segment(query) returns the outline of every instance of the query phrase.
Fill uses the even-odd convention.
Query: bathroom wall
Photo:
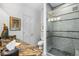
[[[31,12],[31,15],[26,16],[28,14],[24,13],[24,16],[23,17],[24,17],[24,19],[27,19],[27,20],[24,20],[24,23],[26,23],[26,25],[24,26],[24,39],[26,39],[26,40],[23,40],[29,43],[28,43],[35,44],[36,46],[37,42],[41,39],[41,36],[40,36],[41,35],[41,11],[35,11],[35,12],[32,12],[30,11]],[[28,33],[30,33],[28,34]],[[35,12],[36,12],[36,13]],[[32,16],[31,16],[32,15]],[[27,31],[26,30],[27,30]],[[25,33],[26,32],[26,33]]]
[[[8,20],[9,21],[8,17],[9,17],[7,13],[5,13],[0,7],[0,34],[1,34],[3,26],[4,22],[5,23],[9,26]]]
[[[49,38],[48,42],[48,46],[50,46],[54,48],[61,49],[59,50],[70,52],[70,53],[74,52],[75,49],[79,49],[79,26],[78,28],[79,22],[79,4],[65,4],[63,5],[58,7],[49,13],[51,13],[52,14],[52,18],[58,18],[60,19],[55,19],[52,21],[48,22],[48,29],[47,27],[48,33],[48,40]]]
[[[0,4],[0,7],[4,12],[5,13],[8,15],[8,20],[9,20],[9,17],[12,16],[17,17],[22,19],[22,14],[23,12],[21,10],[20,4],[11,4],[3,3],[5,4]],[[10,31],[9,29],[9,35],[16,35],[18,39],[23,39],[23,34],[22,33],[23,29],[23,25],[22,27],[23,20],[21,20],[21,31]],[[9,23],[9,21],[6,21],[6,23],[10,24]],[[8,26],[9,28],[9,25]]]
[[[21,31],[9,31],[10,36],[11,35],[14,35],[15,34],[17,38],[21,40],[30,44],[32,44],[36,45],[38,41],[39,41],[41,37],[40,36],[41,30],[40,32],[41,27],[40,26],[41,22],[40,24],[41,20],[41,13],[42,9],[40,9],[42,8],[42,4],[23,4],[17,3],[19,4],[15,3],[14,4],[8,3],[10,4],[5,3],[4,4],[0,4],[0,7],[4,13],[5,14],[6,14],[6,16],[7,18],[4,17],[3,19],[8,20],[7,22],[6,20],[6,25],[7,23],[9,28],[9,15],[10,16],[14,16],[20,18],[21,18]],[[27,26],[29,27],[27,28],[32,27],[30,33],[27,33],[30,35],[28,40],[27,41],[27,37],[28,36],[24,37],[24,28],[26,31],[27,27],[26,29],[27,22],[25,25],[24,23],[26,19],[27,21],[27,19],[30,15],[30,19],[32,20],[32,23],[29,22],[30,21],[29,19],[28,24],[30,23],[31,24]],[[32,34],[34,36],[31,36]],[[27,30],[26,32],[28,32]],[[38,8],[37,9],[37,7],[38,7]],[[1,30],[0,29],[0,31],[1,31]],[[31,37],[31,40],[30,38]],[[40,8],[39,8],[39,7],[40,7]],[[3,16],[4,16],[4,15],[3,15]]]

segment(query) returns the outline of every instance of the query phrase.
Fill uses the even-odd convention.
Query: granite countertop
[[[20,49],[19,54],[19,56],[41,56],[43,51],[36,46],[33,46],[29,44],[24,43],[20,41],[17,41],[17,43],[18,43],[16,47]],[[3,40],[3,44],[4,42],[3,47],[11,41],[13,40],[6,39],[8,40]]]
[[[22,56],[41,56],[42,54],[42,50],[41,50],[37,47],[31,46],[33,45],[21,43],[19,46],[16,47],[20,49],[19,55]]]

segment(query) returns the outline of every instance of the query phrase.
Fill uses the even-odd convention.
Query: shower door
[[[64,56],[74,56],[75,54],[75,47],[74,40],[78,39],[78,34],[77,30],[78,32],[78,27],[77,29],[78,25],[77,27],[79,21],[71,20],[67,20],[69,21],[58,21],[52,22],[48,22],[48,28],[47,35],[48,33],[47,37],[48,35],[47,40],[47,49],[48,53],[53,54],[51,55]],[[76,23],[77,25],[75,25]]]

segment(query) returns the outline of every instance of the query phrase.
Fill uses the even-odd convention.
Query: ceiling
[[[53,8],[58,6],[64,3],[52,3],[50,4]]]
[[[27,8],[33,9],[34,10],[43,8],[42,7],[42,3],[0,3],[0,7],[4,6],[8,7],[9,6],[13,6],[17,5]]]
[[[50,11],[63,4],[65,3],[48,3],[47,6],[47,10]]]
[[[1,9],[9,15],[19,16],[24,15],[30,15],[30,16],[36,13],[40,13],[43,9],[43,4],[41,3],[0,3],[0,9]]]

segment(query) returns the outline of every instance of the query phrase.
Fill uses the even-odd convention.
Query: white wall
[[[28,11],[23,13],[24,16],[23,17],[24,19],[28,19],[29,16],[30,18],[30,20],[28,22],[30,23],[28,28],[30,28],[29,37],[28,36],[26,37],[27,39],[23,41],[25,41],[34,45],[36,45],[41,38],[40,34],[41,36],[41,18],[42,20],[41,16],[43,16],[41,14],[43,10],[42,7],[38,8],[38,11],[36,8],[35,10],[29,7],[29,9],[27,8],[24,9],[24,12],[26,10]],[[25,27],[26,29],[27,30],[27,27]],[[27,17],[26,18],[26,16],[27,16]],[[27,32],[27,33],[28,33],[29,32]]]
[[[35,11],[35,12],[29,10],[31,14],[31,15],[26,16],[28,14],[25,12],[23,17],[24,17],[24,20],[27,20],[27,21],[25,21],[27,23],[26,26],[24,28],[25,28],[25,31],[24,32],[26,31],[27,32],[27,34],[25,34],[26,35],[26,40],[23,40],[27,42],[36,45],[38,41],[41,39],[40,33],[41,34],[41,12],[40,11]],[[28,22],[30,23],[28,24]],[[30,17],[30,20],[29,17]],[[29,27],[28,27],[29,24]],[[29,20],[28,19],[29,19]],[[27,31],[26,30],[27,30]],[[30,30],[30,31],[29,31]],[[29,34],[28,34],[29,33]],[[28,37],[29,36],[29,37]]]
[[[6,23],[9,27],[9,23],[8,20],[9,22],[9,17],[7,13],[5,13],[0,7],[0,34],[2,32],[3,24]]]

